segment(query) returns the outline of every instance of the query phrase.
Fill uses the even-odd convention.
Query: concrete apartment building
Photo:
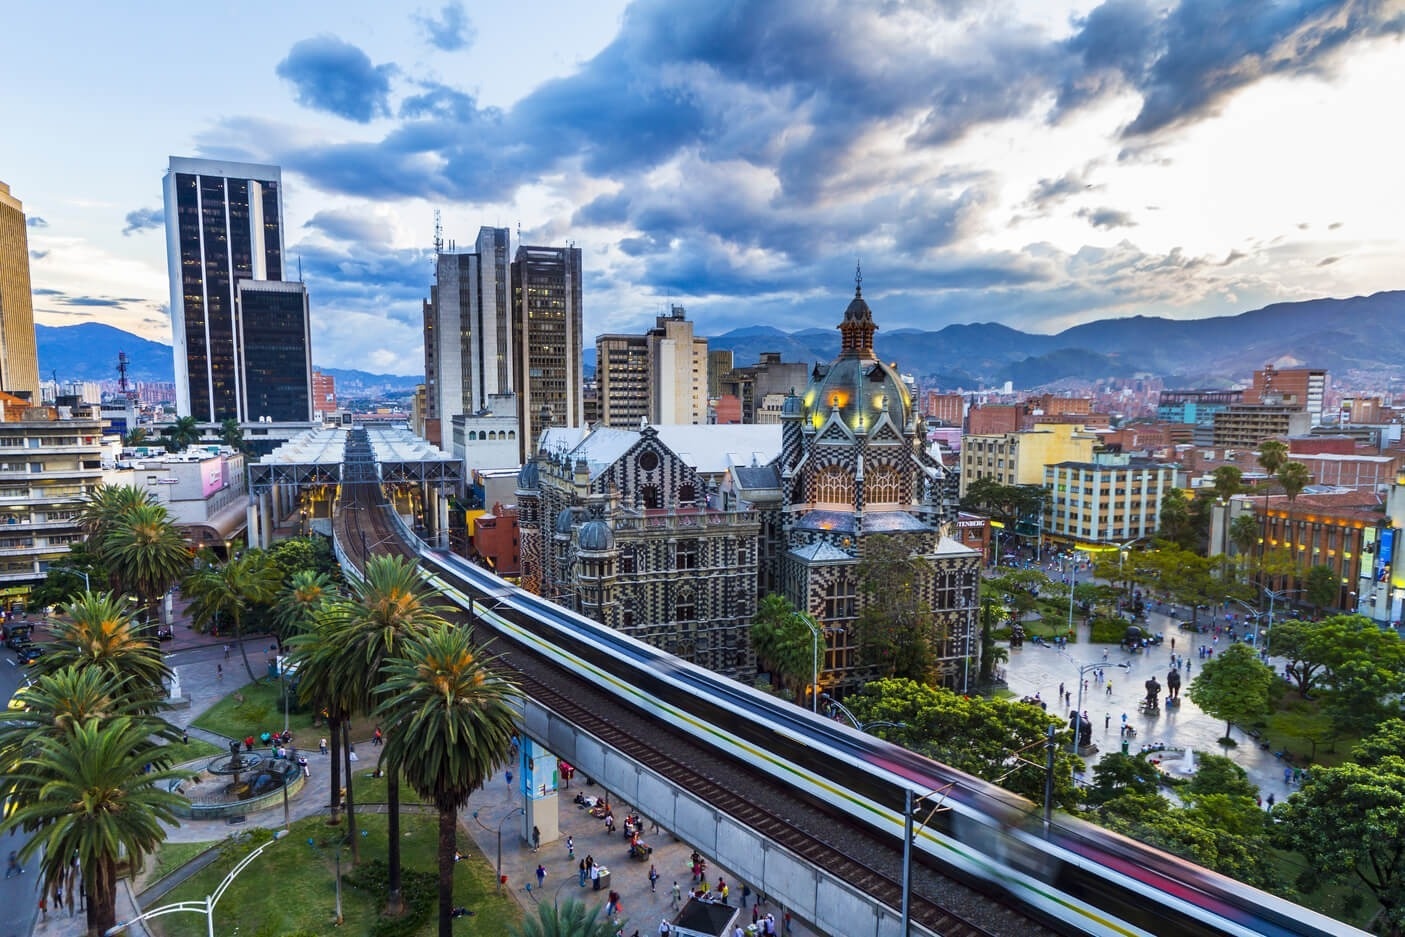
[[[0,393],[0,596],[6,605],[22,598],[47,575],[49,568],[66,562],[72,544],[84,539],[78,520],[86,495],[102,482],[103,422],[95,408],[34,407],[22,399]]]
[[[1312,425],[1312,416],[1300,406],[1285,404],[1252,404],[1246,403],[1227,407],[1213,416],[1213,432],[1212,445],[1216,447],[1254,449],[1265,440],[1307,434]]]
[[[963,427],[966,400],[962,394],[954,393],[941,394],[930,390],[925,396],[923,403],[923,415],[930,420],[936,420],[949,427]]]
[[[605,426],[624,429],[639,428],[642,419],[657,424],[704,424],[708,415],[708,352],[706,339],[694,336],[692,323],[687,320],[684,306],[673,306],[669,315],[657,317],[656,327],[641,335],[608,334],[597,337],[597,383],[600,405],[600,422]]]
[[[8,185],[0,181],[0,390],[25,398],[33,406],[41,401],[33,313],[26,217],[21,202],[12,195]]]
[[[1083,463],[1091,462],[1099,438],[1075,423],[1038,424],[1033,430],[987,435],[966,434],[962,439],[960,493],[963,498],[971,482],[983,478],[990,478],[1003,485],[1041,485],[1045,483],[1045,466],[1065,462]]]
[[[1277,404],[1295,406],[1307,412],[1310,418],[1310,425],[1319,425],[1322,421],[1328,384],[1328,372],[1322,369],[1306,368],[1279,369],[1270,364],[1254,372],[1251,384],[1244,392],[1243,403],[1248,404]]]
[[[1160,392],[1157,407],[1157,420],[1166,423],[1180,424],[1211,425],[1215,414],[1235,405],[1243,403],[1244,390],[1165,390]]]
[[[1043,526],[1044,536],[1072,543],[1120,543],[1152,536],[1158,528],[1162,497],[1176,484],[1174,466],[1145,459],[1135,459],[1120,453],[1096,453],[1091,460],[1058,462],[1045,467],[1043,484],[1050,488],[1053,497],[1045,504]]]
[[[759,423],[758,413],[766,397],[778,394],[784,396],[807,386],[810,380],[810,366],[804,363],[786,363],[779,352],[763,352],[757,365],[735,367],[720,378],[720,389],[722,394],[736,397],[740,403],[741,423]]]

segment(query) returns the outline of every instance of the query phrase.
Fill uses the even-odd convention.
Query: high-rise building
[[[221,161],[172,157],[163,183],[170,283],[177,413],[211,423],[240,418],[242,368],[235,321],[237,284],[241,280],[282,280],[284,272],[280,167]]]
[[[20,201],[12,196],[8,185],[0,181],[0,390],[22,396],[27,395],[30,402],[37,405],[40,401],[38,364],[33,314],[26,218]]]
[[[426,371],[426,434],[432,443],[447,444],[447,428],[455,416],[475,413],[488,407],[490,398],[514,392],[516,362],[512,344],[513,321],[509,299],[509,229],[481,227],[473,250],[463,251],[452,249],[437,252],[435,282],[424,306]]]
[[[236,281],[237,316],[236,343],[239,365],[239,394],[237,418],[240,422],[310,422],[313,418],[313,402],[308,295],[304,284],[297,282],[243,280]]]
[[[597,337],[597,379],[600,404],[600,422],[606,426],[625,429],[638,429],[642,418],[653,424],[703,424],[707,422],[706,375],[708,362],[707,339],[694,337],[692,323],[688,321],[683,306],[673,306],[669,316],[658,316],[655,327],[642,335],[604,335]]]
[[[324,414],[335,413],[337,409],[335,382],[335,376],[316,371],[312,371],[313,411],[315,416]]]
[[[1325,369],[1305,368],[1279,369],[1268,363],[1263,370],[1255,370],[1250,387],[1243,392],[1243,404],[1269,404],[1295,406],[1304,410],[1309,414],[1313,426],[1321,423],[1328,384],[1328,373]]]
[[[513,328],[512,339],[518,377],[518,410],[522,429],[523,459],[536,450],[541,431],[550,426],[583,426],[583,390],[582,256],[580,248],[519,245],[511,267]]]

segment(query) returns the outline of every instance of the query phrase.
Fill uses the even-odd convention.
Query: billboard
[[[221,490],[227,486],[226,462],[221,456],[201,461],[200,466],[201,488],[202,498],[207,499],[213,494]]]

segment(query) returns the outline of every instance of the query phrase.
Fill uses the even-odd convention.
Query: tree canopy
[[[1187,690],[1189,698],[1205,712],[1227,722],[1225,737],[1229,737],[1232,724],[1236,722],[1246,724],[1268,713],[1271,706],[1270,694],[1274,678],[1272,670],[1258,659],[1250,646],[1235,642],[1204,663]]]
[[[885,535],[865,537],[857,568],[861,597],[861,608],[856,624],[864,659],[883,675],[925,680],[931,671],[933,650],[931,639],[932,614],[921,585],[931,574],[929,561],[912,553],[902,538]]]
[[[783,596],[772,594],[761,598],[750,632],[753,647],[760,661],[770,668],[774,679],[785,686],[794,689],[797,703],[801,702],[801,696],[811,677],[815,662],[814,632],[807,625],[800,612]]]

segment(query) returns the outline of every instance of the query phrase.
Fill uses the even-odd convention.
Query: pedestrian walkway
[[[1181,753],[1187,746],[1199,752],[1226,755],[1242,767],[1265,798],[1272,793],[1280,801],[1293,787],[1285,782],[1284,765],[1264,743],[1235,726],[1230,735],[1239,744],[1226,748],[1219,743],[1225,732],[1225,722],[1203,712],[1189,699],[1186,690],[1205,661],[1197,656],[1197,646],[1214,642],[1211,635],[1178,631],[1178,619],[1156,611],[1148,613],[1147,630],[1165,635],[1164,644],[1133,654],[1117,644],[1091,643],[1088,625],[1076,625],[1078,641],[1062,649],[1025,642],[1023,647],[1011,649],[1005,673],[1009,691],[1017,697],[1037,696],[1048,703],[1049,712],[1066,721],[1070,711],[1078,707],[1079,666],[1106,662],[1102,681],[1087,673],[1082,705],[1093,726],[1092,741],[1099,751],[1084,758],[1090,769],[1105,753],[1121,751],[1120,727],[1123,720],[1136,731],[1135,737],[1127,740],[1129,752],[1135,754],[1144,746],[1164,745],[1166,749]],[[1179,706],[1167,707],[1165,692],[1174,640],[1174,652],[1189,656],[1192,670],[1181,670],[1182,681]],[[1155,714],[1142,714],[1137,706],[1146,696],[1145,681],[1153,675],[1162,684],[1161,709]],[[1055,705],[1060,684],[1073,694],[1071,705]],[[1284,661],[1269,659],[1270,666],[1281,672]],[[1222,638],[1216,647],[1228,646]]]

